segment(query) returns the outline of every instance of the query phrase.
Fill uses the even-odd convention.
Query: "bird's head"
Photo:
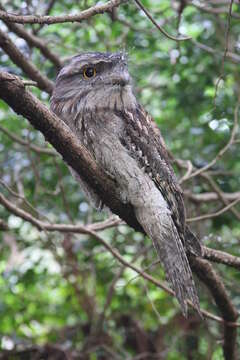
[[[59,115],[63,115],[67,113],[75,114],[79,114],[85,111],[108,110],[118,110],[120,111],[132,108],[136,106],[136,101],[132,91],[131,82],[131,78],[128,71],[127,60],[126,54],[122,52],[113,53],[86,52],[73,57],[67,65],[63,67],[57,77],[55,88],[51,100],[51,109]]]

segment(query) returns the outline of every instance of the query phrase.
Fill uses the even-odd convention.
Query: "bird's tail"
[[[184,247],[180,239],[177,231],[173,223],[172,225],[172,229],[169,229],[169,227],[165,227],[165,230],[162,226],[161,233],[156,236],[151,236],[153,241],[154,246],[161,261],[164,267],[167,279],[170,283],[172,288],[175,292],[177,298],[181,306],[182,311],[184,316],[186,317],[188,308],[187,303],[187,299],[191,300],[194,306],[200,315],[201,317],[199,301],[191,270],[189,264]]]

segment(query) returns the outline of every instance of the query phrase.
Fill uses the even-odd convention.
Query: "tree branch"
[[[218,7],[204,6],[201,4],[197,4],[197,2],[194,2],[190,0],[186,0],[188,5],[191,6],[193,6],[203,12],[210,13],[210,14],[219,15],[223,14],[224,15],[228,15],[228,7]],[[240,18],[239,14],[233,12],[231,16],[237,19],[239,19]]]
[[[38,146],[22,139],[11,132],[2,126],[0,124],[0,131],[7,135],[7,136],[15,142],[19,143],[19,144],[24,146],[38,154],[45,154],[51,156],[58,156],[58,153],[55,151],[51,149]]]
[[[8,210],[12,213],[29,222],[40,230],[47,231],[58,231],[64,233],[73,233],[88,234],[94,236],[121,264],[130,268],[136,272],[145,279],[149,281],[164,290],[170,295],[174,296],[174,292],[161,282],[145,272],[144,270],[138,268],[132,264],[128,263],[118,252],[101,237],[95,232],[121,224],[121,220],[117,218],[110,218],[105,221],[98,223],[87,225],[86,226],[82,225],[54,224],[43,222],[35,218],[30,214],[14,205],[1,194],[0,195],[0,203]],[[221,262],[235,267],[238,266],[238,258],[222,252],[221,256],[211,249],[204,247],[204,253],[208,254],[208,258],[213,258],[213,261]],[[205,317],[224,324],[224,319],[214,315],[202,309],[201,312]],[[228,321],[228,326],[233,327],[240,327],[240,325],[234,321]],[[194,308],[192,302],[188,301],[189,305]],[[222,282],[221,285],[223,287]]]
[[[184,190],[184,196],[195,202],[210,202],[219,200],[219,197],[217,193],[215,192],[206,192],[198,194],[192,193],[192,192],[188,190]],[[223,192],[222,191],[222,195],[226,200],[231,201],[233,201],[240,197],[240,192],[227,193]]]
[[[205,179],[211,187],[216,193],[218,196],[218,197],[226,207],[229,203],[227,198],[224,197],[224,192],[223,194],[221,190],[215,181],[213,180],[211,176],[210,177],[207,173],[203,173],[202,172],[201,177]],[[229,210],[230,211],[235,215],[238,220],[240,220],[240,214],[236,208],[234,207],[230,207]]]
[[[39,88],[51,94],[51,93],[53,89],[53,82],[48,79],[47,77],[43,76],[40,72],[35,66],[35,65],[28,60],[15,45],[12,41],[9,36],[0,29],[0,46],[8,55],[13,62],[17,65],[28,75],[30,79],[37,82]]]
[[[209,248],[204,246],[203,248],[204,258],[217,263],[221,263],[235,268],[239,270],[240,270],[240,258],[232,255],[225,252]]]
[[[4,21],[9,30],[17,35],[26,41],[30,47],[34,47],[39,49],[44,57],[49,60],[53,63],[57,70],[61,70],[60,69],[63,65],[58,56],[51,51],[47,45],[48,44],[36,36],[25,30],[23,26],[12,23],[5,21]],[[1,9],[1,4],[0,7]]]
[[[218,307],[222,314],[223,319],[225,320],[224,327],[224,342],[223,346],[224,356],[225,360],[237,360],[236,348],[237,334],[237,328],[232,326],[228,326],[227,322],[235,322],[238,316],[238,313],[231,301],[219,276],[215,273],[211,265],[208,261],[198,258],[192,257],[191,262],[191,266],[195,271],[200,280],[207,286],[215,301]]]
[[[51,232],[56,231],[64,233],[76,233],[85,234],[89,233],[89,230],[94,231],[100,231],[112,227],[119,225],[124,224],[121,219],[115,217],[111,217],[105,221],[88,225],[56,224],[51,223],[42,221],[38,219],[28,212],[22,209],[15,205],[2,194],[0,192],[0,203],[9,211],[13,214],[32,224],[33,226],[37,227],[38,230],[49,231]],[[240,258],[229,254],[225,252],[212,249],[207,247],[203,247],[203,257],[214,262],[220,263],[240,269]],[[28,203],[26,199],[14,192],[4,183],[0,181],[0,182],[12,195],[16,197],[20,197],[31,209],[37,212],[37,210]]]
[[[115,183],[98,167],[95,161],[84,146],[81,145],[74,133],[69,129],[65,123],[52,113],[38,100],[29,92],[25,90],[23,82],[16,76],[4,72],[0,72],[0,97],[17,113],[27,118],[32,125],[44,135],[47,141],[49,141],[62,156],[65,161],[69,165],[88,182],[91,186],[101,198],[106,205],[116,214],[132,227],[139,231],[143,231],[142,227],[137,221],[131,205],[122,203],[120,199],[120,195]]]
[[[238,203],[240,202],[240,197],[234,200],[234,201],[218,211],[213,213],[210,213],[198,216],[191,218],[187,218],[186,221],[188,222],[192,222],[204,220],[212,218],[217,217],[222,214],[226,212],[232,208]]]
[[[209,46],[205,44],[199,42],[195,40],[191,39],[191,41],[194,45],[203,50],[214,56],[218,57],[220,56],[218,55],[223,56],[224,53],[221,51],[217,49],[212,48]],[[234,63],[239,64],[240,62],[240,57],[238,54],[228,51],[227,50],[225,57],[230,60]]]
[[[80,144],[74,133],[73,134],[66,124],[53,114],[29,92],[25,90],[23,82],[17,77],[5,72],[0,72],[0,97],[12,107],[14,111],[26,117],[33,126],[40,131],[62,156],[65,161],[79,174],[83,177],[103,200],[103,201],[113,212],[117,214],[131,226],[139,231],[144,231],[136,219],[131,204],[122,204],[116,185],[97,165],[85,147]],[[190,258],[191,266],[198,276],[209,288],[224,319],[222,319],[206,312],[209,317],[224,324],[224,351],[226,359],[230,360],[235,359],[234,350],[236,339],[236,319],[238,315],[229,298],[221,281],[217,276],[208,262],[198,258]],[[97,239],[124,265],[139,273],[143,277],[171,294],[174,294],[170,289],[160,282],[128,262],[113,248],[93,231],[88,228],[87,233],[93,236]],[[1,195],[1,202],[11,211],[16,211],[16,207],[8,201]],[[35,225],[42,230],[42,222],[37,221]],[[18,209],[23,216],[22,209]],[[25,219],[28,221],[33,220],[28,218]]]
[[[179,37],[175,37],[171,35],[170,35],[157,23],[149,12],[142,4],[140,0],[134,0],[135,2],[139,7],[145,14],[155,26],[160,32],[168,38],[175,41],[179,42],[180,41],[184,41],[189,40],[192,38],[190,37],[185,36]]]
[[[109,0],[106,4],[102,5],[96,5],[85,10],[76,15],[52,16],[48,16],[26,15],[24,16],[20,15],[16,15],[10,14],[4,11],[0,11],[0,19],[5,20],[3,21],[25,24],[48,24],[48,25],[52,24],[70,22],[80,22],[98,14],[101,14],[109,11],[123,3],[127,0]]]
[[[234,111],[234,123],[229,140],[225,146],[219,151],[215,158],[206,165],[203,167],[188,175],[184,180],[187,180],[201,174],[205,172],[209,169],[214,165],[215,165],[218,160],[226,153],[233,144],[237,133],[239,128],[238,121],[238,115],[240,104],[240,96],[239,98]]]

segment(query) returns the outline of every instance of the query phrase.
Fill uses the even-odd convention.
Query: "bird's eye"
[[[96,69],[93,67],[88,67],[83,70],[83,75],[85,79],[88,79],[94,77],[96,74]]]

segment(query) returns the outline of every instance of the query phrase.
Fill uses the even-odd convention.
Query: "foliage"
[[[89,235],[42,231],[0,206],[0,218],[8,224],[9,230],[0,232],[1,251],[0,256],[0,341],[2,352],[37,345],[60,346],[74,356],[83,350],[90,349],[90,359],[135,359],[138,354],[146,353],[144,359],[154,359],[157,351],[161,359],[222,359],[221,330],[217,322],[210,320],[202,322],[192,310],[188,319],[183,319],[176,301],[165,292],[121,265],[94,237]],[[229,38],[227,38],[228,11],[217,15],[203,11],[187,2],[181,16],[178,11],[181,1],[162,1],[144,0],[143,4],[147,7],[156,20],[168,33],[190,35],[192,40],[178,42],[168,39],[158,31],[145,15],[131,2],[123,4],[112,12],[94,16],[83,22],[55,24],[49,26],[25,25],[25,29],[38,35],[62,61],[82,51],[127,51],[137,98],[153,116],[160,128],[169,149],[176,159],[190,160],[196,168],[202,167],[211,161],[229,140],[234,122],[234,111],[239,97],[239,42],[238,35],[239,19],[231,17]],[[4,102],[0,101],[0,190],[10,201],[37,218],[54,223],[88,224],[103,220],[109,216],[106,212],[98,212],[91,207],[60,157],[32,151],[29,146],[22,146],[1,128],[29,143],[51,149],[40,133],[31,128],[27,121],[13,113]],[[126,226],[122,225],[102,231],[101,236],[127,260],[132,263],[139,252],[136,264],[158,279],[165,279],[160,264],[151,265],[156,259],[149,240]],[[240,230],[239,219],[228,210],[219,216],[191,223],[192,229],[203,239],[206,246],[240,256]],[[221,193],[236,193],[240,186],[240,154],[238,139],[208,172]],[[187,194],[217,193],[203,176],[196,176],[183,183],[187,213],[192,218],[201,214],[214,213],[225,205],[220,201],[202,202],[193,201]],[[10,36],[18,48],[50,79],[54,81],[57,71],[53,63],[44,57],[41,52],[11,32]],[[239,271],[221,264],[213,266],[220,275],[235,306],[240,310]],[[2,1],[8,12],[26,14],[44,14],[50,1],[15,1]],[[49,15],[74,14],[94,5],[95,1],[63,0],[54,2]],[[218,315],[208,290],[196,279],[202,308]],[[20,67],[14,64],[4,52],[0,50],[0,68],[28,79]],[[49,107],[49,95],[37,88],[31,88],[32,92]],[[228,44],[228,51],[236,55],[238,61],[233,61],[228,56],[222,57]],[[179,179],[186,170],[174,164]],[[96,324],[102,328],[97,339],[93,337]],[[234,4],[233,13],[239,12],[239,5]],[[6,25],[1,21],[0,30],[7,30]],[[5,185],[20,195],[16,197]],[[203,45],[207,46],[213,53],[204,50]],[[115,283],[113,294],[110,287]]]

